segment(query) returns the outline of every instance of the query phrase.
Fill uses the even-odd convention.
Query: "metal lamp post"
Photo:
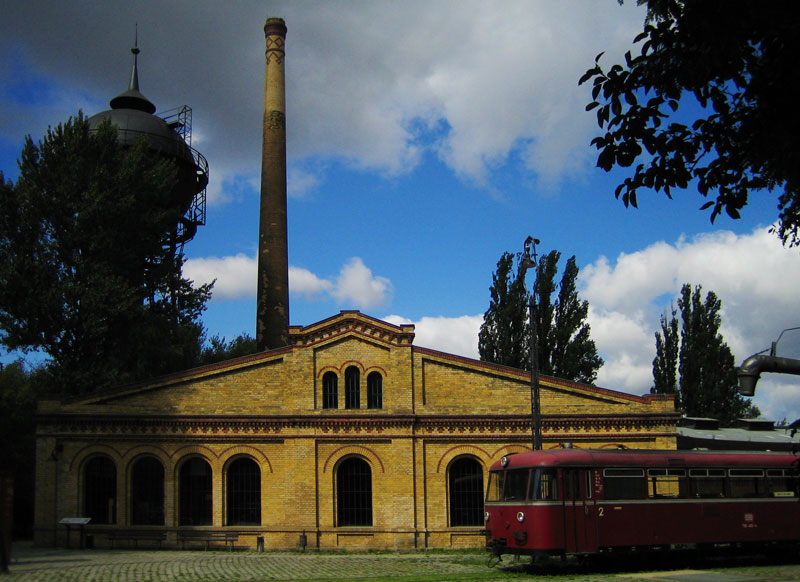
[[[531,267],[535,268],[537,277],[532,286],[532,291],[529,297],[530,346],[531,390],[531,414],[532,424],[533,450],[542,450],[542,434],[540,404],[538,360],[537,337],[535,321],[536,293],[536,284],[538,280],[538,267],[536,249],[536,244],[540,243],[539,239],[528,236],[524,243],[524,250],[521,262],[521,269],[524,273]]]

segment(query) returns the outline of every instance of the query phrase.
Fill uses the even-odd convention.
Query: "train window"
[[[731,497],[741,498],[752,497],[761,497],[766,495],[766,491],[764,479],[764,471],[756,469],[729,469],[730,485],[730,493]]]
[[[645,499],[647,496],[647,483],[644,478],[644,469],[604,469],[604,485],[605,499]]]
[[[528,488],[528,483],[529,469],[518,469],[516,470],[510,470],[506,472],[503,497],[503,500],[507,501],[514,500],[518,501],[526,499],[526,492]]]
[[[695,497],[708,498],[716,498],[725,496],[725,471],[722,469],[690,469],[690,479],[691,495]]]
[[[686,471],[682,469],[648,469],[648,484],[649,496],[652,498],[668,498],[685,497],[687,496],[685,475],[686,477]]]
[[[502,495],[505,472],[503,471],[490,472],[487,488],[487,495],[486,500],[490,502],[495,501],[502,501]]]
[[[529,499],[544,500],[558,500],[556,469],[536,469],[530,482],[531,488],[529,494]]]
[[[793,497],[797,496],[798,488],[798,477],[795,470],[791,469],[769,469],[767,472],[767,486],[769,495],[776,497]]]

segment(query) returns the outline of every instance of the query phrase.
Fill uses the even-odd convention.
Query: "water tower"
[[[167,202],[176,208],[176,226],[171,242],[175,248],[194,238],[198,227],[205,224],[206,198],[209,171],[207,161],[198,151],[191,147],[191,108],[185,105],[165,112],[159,116],[155,115],[156,107],[139,91],[138,74],[138,41],[131,50],[134,56],[133,68],[128,89],[110,101],[111,109],[97,114],[88,119],[89,129],[95,129],[106,120],[116,127],[118,141],[124,145],[134,145],[142,138],[146,139],[150,149],[158,154],[175,161],[178,172],[178,181],[172,193],[172,200]]]

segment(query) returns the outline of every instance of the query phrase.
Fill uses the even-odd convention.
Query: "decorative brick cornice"
[[[341,311],[339,314],[306,327],[298,326],[290,326],[289,331],[291,345],[297,347],[313,346],[325,342],[337,340],[348,335],[354,335],[364,339],[399,347],[409,347],[413,344],[414,336],[414,326],[410,324],[397,326],[375,318],[365,315],[358,311]]]
[[[302,436],[354,434],[379,438],[391,433],[401,436],[450,434],[490,436],[494,434],[526,433],[531,431],[531,418],[526,415],[373,415],[367,416],[315,415],[291,416],[144,415],[39,414],[38,419],[38,434],[54,434],[79,436],[104,435],[124,438],[139,437],[168,438],[177,437],[186,438],[195,435],[199,438],[213,436],[217,438]],[[632,414],[628,415],[545,415],[542,422],[545,435],[556,435],[567,432],[573,433],[594,432],[635,433],[640,431],[665,430],[676,425],[677,414]]]

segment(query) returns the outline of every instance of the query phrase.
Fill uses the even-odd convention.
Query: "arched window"
[[[246,457],[242,457],[231,462],[227,471],[227,525],[261,525],[261,475],[259,467],[255,461]]]
[[[192,457],[183,463],[180,469],[179,480],[179,525],[212,525],[212,473],[211,468],[207,461],[199,457]]]
[[[338,408],[338,377],[336,373],[329,371],[323,375],[322,383],[323,389],[322,394],[323,408],[328,409],[334,409]]]
[[[360,408],[360,376],[359,369],[354,366],[349,366],[345,372],[345,408],[350,409],[356,409]]]
[[[449,468],[450,526],[454,527],[463,526],[482,526],[484,522],[483,489],[483,470],[479,462],[469,457],[460,457],[451,463]]]
[[[369,464],[361,458],[351,457],[344,460],[339,464],[336,475],[337,495],[337,526],[372,526],[372,501],[371,470]]]
[[[382,408],[382,375],[378,372],[371,372],[367,377],[367,407],[370,409],[378,409]]]
[[[162,463],[154,457],[143,457],[134,463],[131,474],[131,525],[164,525],[164,469]]]
[[[93,524],[116,524],[116,501],[117,479],[115,463],[109,457],[99,456],[93,458],[86,463],[84,473],[84,517],[90,517]]]

